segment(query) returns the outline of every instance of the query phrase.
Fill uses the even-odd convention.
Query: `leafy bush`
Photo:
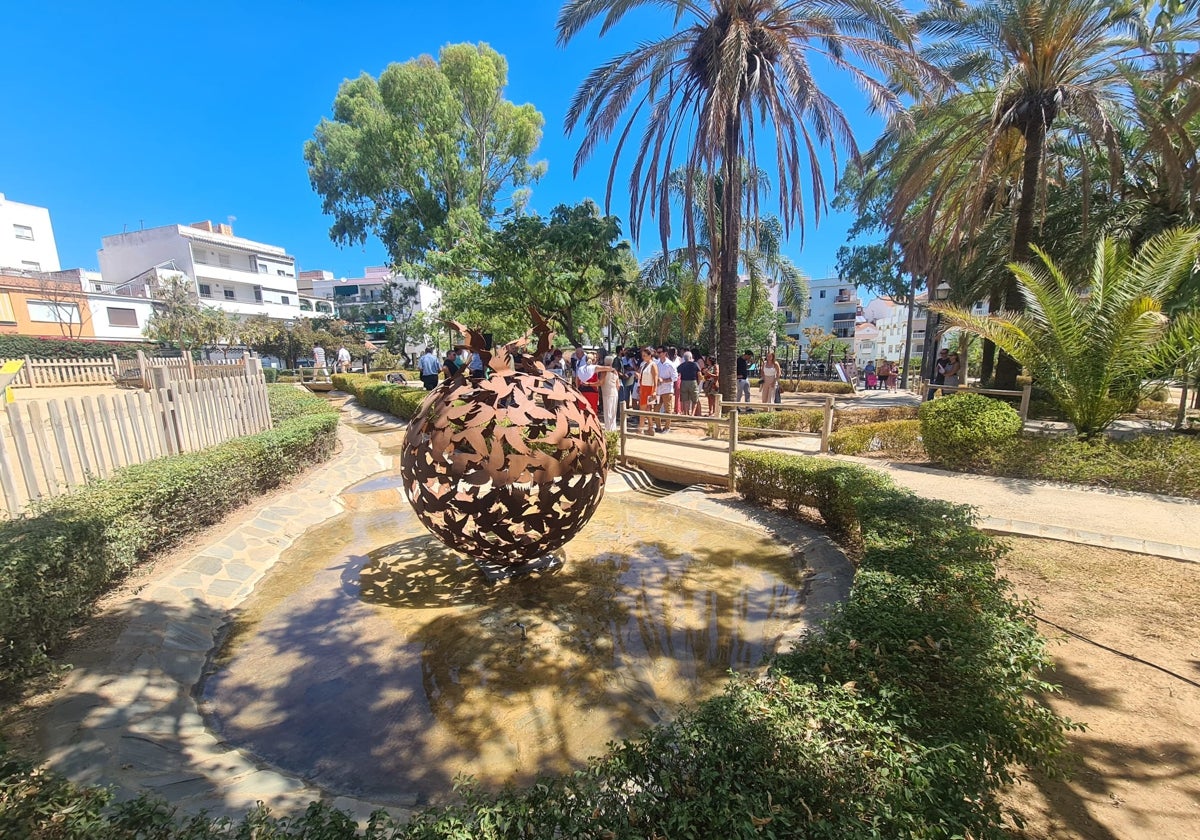
[[[854,425],[833,433],[830,437],[830,451],[836,454],[853,455],[875,452],[891,456],[922,457],[926,454],[922,443],[920,422],[916,420],[896,420],[883,422]]]
[[[921,433],[925,449],[934,461],[952,466],[968,463],[984,449],[1015,437],[1021,430],[1023,425],[1018,413],[1006,403],[981,395],[964,392],[924,403],[919,410]]]
[[[852,540],[859,567],[850,597],[815,634],[778,657],[764,677],[732,676],[724,694],[682,712],[676,720],[619,744],[578,773],[544,777],[525,789],[490,794],[465,786],[459,804],[421,812],[403,826],[380,814],[362,834],[348,816],[317,802],[295,819],[273,819],[256,810],[236,825],[182,817],[148,799],[105,805],[108,793],[71,788],[56,777],[13,764],[0,769],[0,833],[13,836],[144,837],[160,840],[215,840],[219,838],[410,838],[695,837],[754,838],[770,836],[858,840],[886,837],[1002,839],[1006,836],[996,795],[1018,765],[1047,769],[1063,747],[1063,724],[1038,699],[1050,688],[1037,677],[1048,661],[1027,603],[1015,600],[995,569],[1000,544],[973,528],[968,508],[915,497],[874,471],[810,458],[763,453],[737,453],[738,482],[748,499],[817,508],[835,533]]]
[[[384,369],[374,370],[367,374],[371,379],[379,381],[385,380],[389,374],[396,373],[402,373],[408,381],[420,383],[420,377],[419,371],[407,369]]]
[[[338,414],[322,400],[284,386],[271,386],[268,391],[276,428],[224,443],[199,452],[165,457],[116,471],[109,479],[94,481],[71,493],[40,504],[29,517],[0,523],[0,689],[11,689],[18,680],[44,666],[47,652],[58,646],[75,623],[90,610],[97,597],[133,567],[283,482],[312,463],[329,458]]]
[[[738,420],[738,440],[749,440],[770,436],[769,431],[754,431],[758,430],[778,430],[820,433],[824,423],[824,413],[819,408],[799,411],[765,411],[740,416]],[[714,424],[710,424],[709,436],[713,436],[713,430],[719,428]]]
[[[369,375],[355,374],[336,374],[331,378],[336,389],[353,395],[365,407],[383,411],[406,420],[415,416],[428,392],[421,388],[416,388],[374,380]]]
[[[834,429],[837,430],[863,424],[902,420],[916,420],[918,416],[918,408],[914,406],[893,406],[895,407],[836,409],[834,419]]]
[[[154,349],[154,345],[133,343],[117,343],[72,339],[39,338],[10,334],[0,334],[0,358],[21,358],[27,355],[33,358],[80,358],[85,359],[108,358],[115,354],[118,358],[127,359],[136,358],[138,349],[151,353]]]
[[[792,380],[784,379],[781,383],[782,391],[786,393],[814,393],[842,395],[855,393],[852,384],[839,382],[800,380]]]
[[[1131,491],[1163,494],[1200,499],[1200,440],[1193,436],[1173,434],[1149,434],[1130,440],[1114,440],[1103,438],[1080,440],[1073,437],[1053,437],[1038,435],[1023,435],[986,449],[977,454],[969,466],[975,472],[1008,477],[1069,482]]]
[[[269,384],[273,384],[278,382],[280,373],[278,369],[274,368],[264,368],[263,371],[265,381]]]

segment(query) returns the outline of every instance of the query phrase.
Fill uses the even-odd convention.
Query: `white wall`
[[[8,200],[0,192],[0,267],[40,271],[60,271],[60,263],[48,209]],[[27,227],[33,239],[19,238],[15,226],[21,226],[21,233],[25,235]]]
[[[158,265],[173,260],[179,270],[192,277],[191,254],[186,240],[179,235],[178,226],[172,225],[102,237],[102,248],[98,253],[101,274],[105,283],[115,287]]]
[[[91,314],[91,325],[97,339],[117,341],[144,341],[143,331],[153,312],[153,307],[149,300],[142,298],[134,298],[114,295],[88,294],[87,304]],[[133,310],[138,325],[132,327],[116,326],[111,323],[109,309]]]

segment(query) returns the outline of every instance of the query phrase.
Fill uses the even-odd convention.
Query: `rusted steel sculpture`
[[[431,391],[406,431],[401,469],[405,493],[422,523],[448,546],[475,560],[486,571],[500,567],[512,569],[546,561],[587,523],[603,496],[607,469],[604,431],[595,413],[576,389],[542,366],[553,335],[539,314],[531,310],[539,340],[535,354],[523,353],[531,334],[489,352],[482,335],[454,322],[448,322],[466,337],[466,346],[484,361],[484,376],[471,376],[466,367]]]

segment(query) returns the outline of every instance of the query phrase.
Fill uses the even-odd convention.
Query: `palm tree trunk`
[[[1042,156],[1047,128],[1043,119],[1033,118],[1024,133],[1025,145],[1020,198],[1017,210],[1012,255],[1013,261],[1024,262],[1030,259],[1030,245],[1032,241]],[[997,362],[994,388],[1015,390],[1017,378],[1020,372],[1020,365],[1006,353],[1001,353]],[[1014,282],[1010,282],[1005,291],[1004,308],[1010,311],[1020,311],[1024,309],[1024,303]]]
[[[719,342],[718,346],[719,382],[723,399],[732,402],[736,399],[738,262],[739,255],[741,174],[739,170],[740,126],[736,109],[727,122],[722,164],[724,179],[722,187],[722,216],[718,259],[720,283],[719,308]]]

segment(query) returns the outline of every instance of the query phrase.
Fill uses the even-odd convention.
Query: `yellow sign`
[[[12,387],[8,384],[15,378],[23,366],[24,360],[13,360],[4,363],[0,368],[0,386],[2,386],[4,391],[4,401],[9,404],[13,403],[15,398]]]

